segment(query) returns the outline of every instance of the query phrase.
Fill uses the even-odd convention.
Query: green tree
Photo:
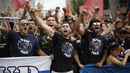
[[[76,14],[75,13],[79,15],[80,11],[79,13],[79,7],[83,5],[86,0],[72,0],[71,3],[72,10],[72,14]]]

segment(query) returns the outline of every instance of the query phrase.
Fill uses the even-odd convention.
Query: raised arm
[[[85,30],[83,30],[89,26],[87,25],[86,27],[81,25],[83,19],[84,22],[83,23],[87,20],[85,20],[86,15],[90,15],[91,17],[91,12],[88,11],[90,11],[89,8],[86,8],[80,7],[80,14],[77,20],[76,19],[75,28],[80,35],[83,36],[85,32]],[[86,24],[85,23],[85,25],[86,25]]]
[[[108,28],[104,30],[104,31],[100,34],[104,36],[111,32],[114,28],[117,28],[115,26],[119,23],[117,22],[121,22],[121,19],[118,18],[115,20],[116,21],[112,23],[114,24],[109,24]]]
[[[10,30],[10,27],[8,26],[10,26],[7,21],[3,20],[3,25],[4,26],[0,25],[0,30],[2,30],[6,31]]]
[[[83,20],[83,16],[85,16],[81,13],[76,21],[75,26],[75,28],[73,29],[77,30],[77,31],[81,36],[85,33],[84,29],[81,25],[81,21]]]
[[[54,30],[45,23],[40,17],[36,14],[35,9],[30,9],[29,13],[30,15],[35,21],[38,26],[41,26],[39,27],[43,29],[41,30],[43,30],[50,36],[48,37],[53,37],[54,35]]]
[[[27,9],[27,10],[29,13],[32,19],[36,21],[35,22],[41,29],[47,33],[49,37],[53,37],[54,35],[54,30],[45,23],[39,16],[36,11],[36,9],[32,8],[33,9],[30,8],[29,3],[25,3],[25,5]]]
[[[101,34],[103,36],[104,36],[111,32],[115,27],[115,23],[111,24],[109,24],[108,28],[104,30],[103,31]]]
[[[8,29],[4,28],[6,27],[0,26],[0,30],[5,30],[6,31]]]
[[[28,11],[28,7],[26,6],[24,8],[24,10],[22,14],[21,18],[26,18],[26,15]],[[25,0],[24,3],[26,5],[30,5],[29,4],[29,1],[31,0]]]

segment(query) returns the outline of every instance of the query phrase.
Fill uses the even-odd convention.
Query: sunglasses
[[[31,23],[20,23],[22,26],[29,25]]]
[[[53,19],[48,19],[50,20],[46,20],[49,21],[56,21]]]
[[[94,22],[93,25],[101,25],[101,23],[99,22]]]

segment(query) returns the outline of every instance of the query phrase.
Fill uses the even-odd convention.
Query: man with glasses
[[[101,67],[103,64],[106,58],[107,54],[106,49],[106,44],[107,46],[106,42],[107,42],[105,38],[105,36],[104,38],[101,34],[102,28],[102,23],[97,19],[92,19],[89,23],[88,29],[83,29],[85,28],[81,27],[80,23],[81,25],[81,20],[84,15],[86,15],[86,13],[84,10],[79,16],[79,17],[76,23],[76,27],[77,31],[81,36],[81,50],[82,54],[80,55],[79,55],[81,63],[84,65],[89,64],[96,64],[97,67]]]
[[[12,30],[7,30],[6,28],[2,27],[0,27],[0,30],[4,30],[8,32],[8,37],[9,43],[8,41],[10,48],[11,52],[11,56],[14,57],[29,56],[33,56],[34,51],[37,51],[38,54],[42,56],[43,56],[47,55],[41,50],[39,46],[38,41],[35,36],[32,35],[28,33],[29,25],[29,23],[27,19],[22,18],[22,19],[19,20],[19,32],[16,32]]]

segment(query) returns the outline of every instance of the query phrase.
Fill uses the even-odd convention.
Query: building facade
[[[104,13],[113,13],[111,14],[115,17],[116,8],[118,5],[121,9],[122,13],[126,13],[126,4],[127,0],[104,0]],[[3,11],[7,11],[8,7],[11,6],[12,6],[12,0],[0,0],[0,12]],[[72,8],[71,5],[70,1],[71,3],[71,0],[66,0],[66,5],[70,7],[71,8]],[[15,13],[14,10],[12,15],[15,16],[19,15],[17,14],[19,13]],[[31,0],[32,2],[31,6],[32,5],[35,5],[34,1],[35,3],[35,0]],[[41,0],[39,0],[39,1],[40,1]]]

